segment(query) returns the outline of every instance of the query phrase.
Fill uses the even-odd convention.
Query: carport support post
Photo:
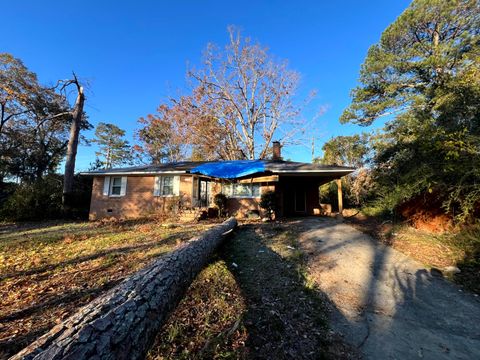
[[[343,199],[342,188],[342,184],[341,179],[336,179],[338,195],[338,211],[341,216],[343,213]]]

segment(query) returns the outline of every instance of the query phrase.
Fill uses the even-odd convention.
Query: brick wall
[[[259,206],[260,198],[229,198],[227,202],[227,207],[229,214],[236,216],[238,218],[242,218],[247,217],[249,213],[253,211],[258,211],[261,217],[266,215],[264,210]],[[275,189],[274,185],[261,184],[261,193],[269,191],[274,191]]]
[[[191,199],[192,183],[191,176],[180,176],[180,196],[168,197],[153,196],[155,176],[127,176],[126,196],[116,197],[103,196],[103,191],[104,177],[94,177],[93,184],[89,219],[94,220],[107,217],[126,218],[137,218],[165,212],[169,212],[176,211],[180,205],[186,207],[190,207]]]
[[[192,206],[191,202],[192,188],[192,176],[188,175],[180,176],[180,196],[168,197],[153,196],[155,176],[127,176],[126,196],[116,197],[103,196],[103,191],[104,177],[94,177],[93,184],[89,219],[94,220],[108,217],[125,218],[137,218],[156,214],[169,213],[177,211],[179,207],[188,208]],[[262,215],[264,211],[259,207],[260,198],[230,198],[227,204],[229,213],[238,217],[246,217],[250,211],[257,211]],[[221,185],[218,183],[212,183],[211,189],[211,200],[216,193],[221,192]],[[275,189],[273,185],[262,184],[262,192]]]

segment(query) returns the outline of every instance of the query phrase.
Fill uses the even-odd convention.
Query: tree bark
[[[151,346],[159,330],[178,303],[195,277],[209,261],[210,257],[230,231],[234,229],[237,223],[233,217],[223,223],[190,240],[171,253],[155,261],[150,265],[128,278],[119,285],[82,308],[75,314],[11,358],[11,360],[26,359],[133,359],[143,359]]]
[[[64,212],[68,214],[71,208],[71,195],[73,191],[73,186],[75,166],[79,138],[79,134],[82,120],[84,103],[85,99],[83,86],[82,88],[79,83],[74,74],[74,82],[77,87],[78,94],[77,97],[72,115],[72,121],[67,149],[67,153],[65,167],[62,202],[64,208]]]
[[[337,185],[338,201],[338,212],[341,216],[343,213],[343,198],[342,185],[342,181],[341,179],[337,179],[336,181]]]

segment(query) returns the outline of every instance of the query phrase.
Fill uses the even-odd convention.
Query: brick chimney
[[[282,160],[281,153],[281,145],[279,141],[273,141],[272,146],[272,160]]]

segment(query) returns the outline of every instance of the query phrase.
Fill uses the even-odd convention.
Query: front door
[[[200,180],[199,192],[200,206],[202,207],[206,207],[208,204],[209,195],[208,192],[208,181],[204,180]]]
[[[299,189],[295,190],[295,198],[294,196],[295,205],[294,203],[296,213],[306,213],[306,191],[304,190]]]

